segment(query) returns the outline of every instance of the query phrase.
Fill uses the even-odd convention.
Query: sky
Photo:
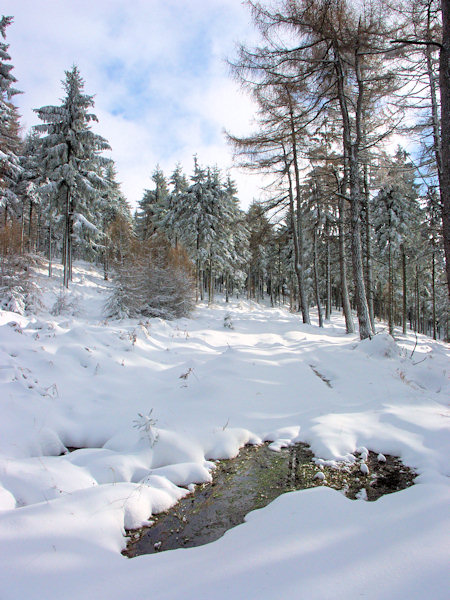
[[[258,175],[245,173],[233,166],[233,152],[224,135],[224,129],[236,134],[249,133],[255,106],[232,78],[226,60],[235,56],[237,42],[252,44],[257,40],[249,9],[239,0],[113,0],[1,0],[1,14],[14,16],[14,22],[7,30],[7,40],[17,86],[24,93],[15,97],[25,132],[40,121],[32,110],[45,105],[59,105],[64,96],[62,82],[66,72],[76,63],[85,82],[85,92],[95,96],[94,112],[100,121],[95,130],[109,141],[122,190],[133,208],[142,197],[144,190],[153,187],[151,176],[158,164],[169,177],[179,161],[187,175],[193,172],[193,156],[197,154],[200,164],[219,167],[236,181],[243,209],[260,196]]]

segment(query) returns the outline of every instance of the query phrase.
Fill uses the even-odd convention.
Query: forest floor
[[[342,316],[336,312],[323,328],[303,325],[298,314],[240,299],[199,305],[192,317],[169,322],[162,319],[107,321],[102,312],[110,285],[92,265],[78,263],[70,290],[62,297],[60,273],[50,280],[42,269],[38,275],[42,306],[28,317],[0,310],[0,600],[124,600],[131,597],[186,600],[244,598],[351,599],[447,599],[450,586],[450,526],[449,345],[413,333],[391,339],[380,323],[378,335],[361,343],[356,335],[346,335]],[[127,532],[150,524],[149,520],[212,479],[217,460],[234,457],[244,445],[268,442],[273,453],[305,442],[314,455],[311,474],[315,487],[283,494],[268,505],[247,515],[244,521],[210,544],[126,558]],[[375,460],[383,464],[383,457],[397,456],[418,475],[411,486],[368,503],[366,493],[352,500],[328,485],[338,473],[358,470],[367,488],[374,482]]]

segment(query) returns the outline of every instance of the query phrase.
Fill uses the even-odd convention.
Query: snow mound
[[[396,358],[402,356],[403,352],[392,336],[385,332],[382,332],[370,338],[363,340],[356,345],[357,349],[363,352],[368,356],[374,358]]]

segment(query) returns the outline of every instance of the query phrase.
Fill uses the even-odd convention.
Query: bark
[[[450,0],[441,0],[442,22],[442,44],[440,50],[440,70],[439,79],[441,98],[441,142],[442,170],[440,186],[441,193],[444,247],[445,252],[448,294],[450,299]]]
[[[326,289],[327,293],[326,298],[326,306],[325,319],[328,320],[331,318],[331,309],[332,311],[331,302],[331,273],[330,238],[330,234],[329,230],[330,228],[330,224],[327,216],[326,223]]]
[[[394,304],[393,300],[394,296],[393,289],[393,275],[392,254],[392,250],[391,243],[389,240],[388,245],[388,323],[389,333],[392,337],[394,334]]]
[[[28,251],[31,252],[32,250],[32,239],[31,241],[32,235],[32,228],[33,208],[33,203],[30,199],[29,211],[29,215],[28,234]],[[36,248],[34,248],[35,252]]]
[[[344,209],[344,200],[342,197],[339,201],[339,219],[338,226],[339,248],[340,281],[341,285],[342,306],[345,319],[347,333],[355,333],[354,324],[351,309],[347,279],[347,270],[345,244],[344,219],[345,210]]]
[[[309,309],[306,298],[304,280],[302,248],[300,243],[295,215],[293,185],[288,158],[283,147],[286,173],[288,177],[289,195],[289,212],[293,238],[294,252],[294,270],[296,275],[299,291],[300,298],[299,303],[301,308],[303,323],[310,323]]]
[[[295,267],[298,280],[299,290],[299,303],[301,308],[303,323],[310,324],[309,308],[305,286],[304,279],[303,250],[303,233],[302,212],[300,192],[300,177],[298,164],[297,145],[297,137],[295,127],[292,99],[290,92],[287,89],[287,94],[289,113],[290,134],[293,156],[293,162],[295,177],[296,203],[297,219],[296,234],[297,232],[298,260]]]
[[[361,191],[359,155],[359,151],[361,140],[361,118],[363,102],[363,84],[358,65],[358,51],[355,52],[355,70],[358,82],[358,92],[355,110],[354,139],[352,139],[352,126],[350,120],[348,104],[348,97],[345,92],[344,85],[344,71],[338,47],[336,41],[334,45],[335,57],[335,70],[337,78],[337,89],[343,129],[343,143],[348,159],[349,186],[350,198],[351,242],[353,275],[355,288],[355,296],[359,328],[360,339],[371,337],[372,331],[366,297],[363,268],[361,241]]]
[[[320,299],[319,284],[319,280],[317,258],[317,229],[315,225],[313,235],[313,258],[314,280],[314,284],[316,300],[318,315],[319,327],[323,327],[323,317],[321,303]]]
[[[433,332],[433,338],[435,341],[437,336],[436,333],[436,297],[435,274],[435,252],[433,247],[432,260],[432,318],[433,324],[432,322]]]
[[[415,275],[415,329],[419,334],[420,332],[420,304],[419,285],[418,268],[416,264]]]
[[[63,266],[64,270],[63,277],[63,283],[64,287],[69,288],[70,270],[70,236],[71,229],[70,222],[70,190],[68,186],[66,186],[65,193],[66,193],[65,210],[65,226],[63,242]]]
[[[48,276],[52,278],[52,262],[53,258],[52,253],[52,224],[50,219],[49,223],[48,232],[49,237],[48,256],[49,265],[48,266]]]
[[[402,318],[403,334],[406,335],[407,331],[407,283],[406,260],[406,255],[404,247],[402,245],[402,281],[403,285],[402,302]]]
[[[369,316],[372,330],[375,332],[374,303],[373,277],[372,258],[371,222],[371,215],[369,199],[368,167],[366,163],[363,170],[364,184],[364,200],[366,221],[365,223],[366,245],[366,275],[367,297],[367,301],[369,312]]]
[[[25,222],[24,212],[25,205],[24,207],[25,203],[23,200],[22,205],[21,225],[21,236],[20,253],[23,254],[24,252],[24,242]]]

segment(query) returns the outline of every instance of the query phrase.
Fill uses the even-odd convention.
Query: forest
[[[265,3],[246,1],[262,41],[257,47],[241,43],[234,57],[228,57],[231,73],[259,106],[252,134],[244,137],[226,131],[237,165],[260,174],[265,193],[244,212],[234,180],[215,165],[202,165],[201,157],[193,156],[193,167],[179,164],[170,175],[156,165],[138,206],[131,208],[120,187],[114,162],[103,154],[110,149],[108,141],[97,133],[93,96],[84,92],[84,80],[77,66],[68,69],[62,82],[64,97],[60,104],[35,108],[40,124],[24,133],[13,97],[22,92],[13,72],[13,51],[7,42],[8,27],[14,27],[13,16],[2,16],[0,51],[0,307],[24,313],[39,302],[39,291],[30,273],[30,265],[46,259],[50,278],[55,260],[63,264],[63,288],[70,287],[73,260],[83,259],[103,265],[105,279],[112,281],[112,293],[105,311],[108,317],[160,316],[167,319],[188,315],[198,301],[213,302],[215,294],[270,301],[272,306],[286,304],[308,324],[314,310],[321,327],[335,309],[344,312],[347,333],[354,332],[357,324],[361,339],[373,336],[377,320],[387,321],[391,335],[397,326],[441,339],[449,339],[449,80],[450,2],[429,0],[356,4],[342,0],[302,0]],[[413,142],[414,152],[404,150],[405,139]]]

